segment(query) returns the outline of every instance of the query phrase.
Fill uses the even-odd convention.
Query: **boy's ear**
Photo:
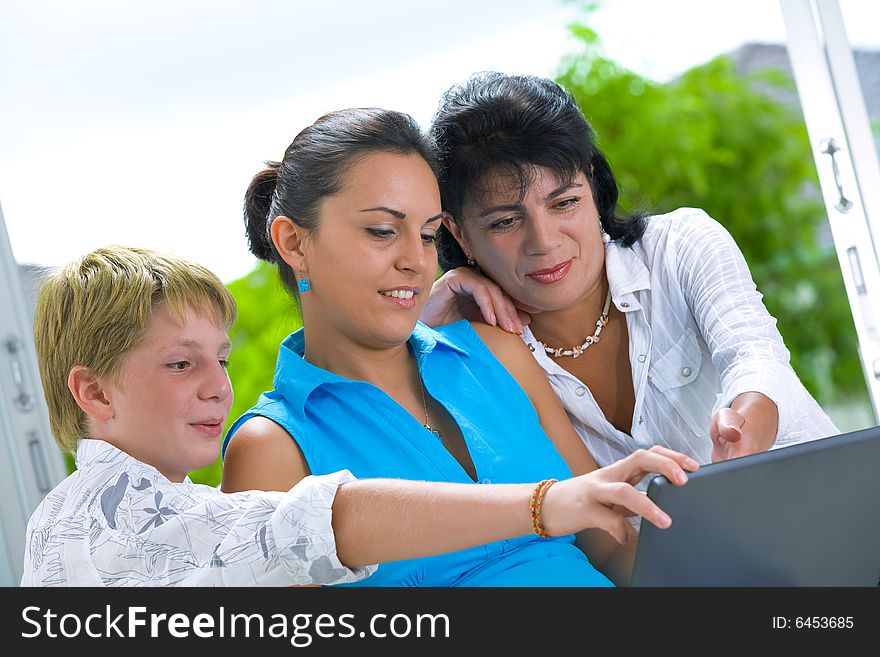
[[[467,256],[470,257],[472,251],[462,230],[450,214],[446,213],[442,220],[443,225],[447,228]]]
[[[309,231],[297,225],[291,218],[284,216],[276,216],[270,227],[271,238],[279,254],[286,263],[299,273],[307,270],[306,255],[306,238]]]
[[[100,421],[106,421],[112,419],[114,412],[111,402],[105,393],[103,382],[88,368],[78,364],[72,368],[68,376],[67,385],[78,406],[91,418]]]

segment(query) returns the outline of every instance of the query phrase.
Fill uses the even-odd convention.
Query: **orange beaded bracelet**
[[[543,538],[549,538],[550,536],[544,529],[541,518],[541,509],[544,497],[547,491],[552,485],[558,481],[557,479],[544,480],[537,484],[530,498],[530,511],[533,529],[537,535]]]

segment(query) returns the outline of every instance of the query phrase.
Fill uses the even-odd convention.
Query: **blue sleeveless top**
[[[297,442],[313,474],[325,474],[346,468],[359,478],[386,478],[474,483],[458,462],[424,426],[382,390],[369,383],[344,378],[304,361],[304,335],[301,329],[287,337],[281,345],[273,382],[275,389],[262,395],[256,404],[233,424],[223,442],[223,454],[238,428],[251,416],[265,416],[284,428]],[[419,322],[408,343],[415,357],[427,392],[444,406],[459,426],[475,468],[478,483],[528,483],[550,478],[565,479],[572,473],[542,428],[531,400],[465,320],[433,330]],[[612,586],[608,579],[595,570],[575,544],[573,536],[542,539],[533,534],[444,555],[382,564],[374,575],[351,586]]]

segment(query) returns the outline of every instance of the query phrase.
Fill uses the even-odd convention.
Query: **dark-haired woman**
[[[530,355],[502,367],[480,337],[488,333],[519,340],[493,327],[474,328],[465,320],[435,331],[416,323],[438,267],[434,238],[443,216],[430,144],[408,116],[375,108],[334,112],[302,131],[289,146],[283,159],[255,177],[247,193],[245,213],[252,253],[277,265],[284,282],[298,298],[304,326],[281,344],[273,388],[233,425],[224,443],[223,490],[286,490],[307,475],[347,469],[360,478],[385,477],[432,481],[508,483],[558,479],[595,470],[595,465]],[[574,544],[573,536],[547,539],[537,523],[534,535],[441,556],[385,564],[362,585],[490,585],[588,586],[609,584]],[[662,449],[634,454],[626,467],[633,476],[596,471],[597,486],[586,495],[596,500],[596,526],[626,536],[631,530],[621,514],[647,500],[632,487],[649,469],[674,466],[672,475],[682,482],[681,466],[695,466],[681,455]],[[600,567],[607,554],[594,559]]]
[[[618,188],[609,164],[595,144],[593,131],[569,94],[554,82],[537,77],[482,73],[446,92],[430,130],[440,146],[442,203],[448,215],[437,239],[441,265],[448,272],[436,284],[421,320],[432,326],[480,312],[487,322],[520,334],[563,404],[572,423],[599,465],[608,465],[640,448],[661,445],[689,454],[702,464],[839,433],[789,366],[789,354],[756,289],[742,255],[727,231],[702,211],[686,208],[657,217],[620,217],[617,211]]]

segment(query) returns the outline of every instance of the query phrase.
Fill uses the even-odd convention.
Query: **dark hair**
[[[519,181],[520,195],[524,197],[536,167],[548,168],[562,181],[571,181],[581,170],[590,181],[594,200],[604,229],[614,239],[629,247],[641,237],[645,229],[645,221],[642,215],[617,217],[618,186],[608,161],[596,146],[594,132],[569,93],[553,81],[533,76],[515,76],[494,72],[476,74],[462,84],[454,86],[444,94],[430,130],[439,150],[441,198],[444,210],[450,213],[456,222],[460,221],[462,206],[470,199],[478,196],[485,187],[487,175],[500,171],[512,174]],[[443,227],[438,234],[438,253],[441,267],[446,270],[466,264],[466,257],[450,232]]]
[[[321,200],[339,192],[343,186],[345,173],[364,156],[376,152],[389,152],[420,155],[437,174],[436,154],[431,141],[408,114],[375,108],[357,108],[342,110],[327,114],[299,133],[287,148],[281,162],[266,161],[267,168],[254,176],[245,195],[244,218],[250,251],[258,258],[277,264],[282,282],[293,294],[298,294],[294,271],[279,255],[271,239],[270,225],[277,216],[286,216],[303,228],[315,231],[319,223],[318,210]]]

